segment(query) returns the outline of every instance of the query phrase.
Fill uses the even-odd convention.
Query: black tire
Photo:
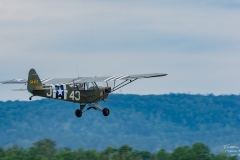
[[[78,108],[75,112],[76,117],[80,118],[82,115],[82,113]]]
[[[103,111],[102,111],[104,116],[108,116],[110,114],[110,110],[108,108],[104,108]]]

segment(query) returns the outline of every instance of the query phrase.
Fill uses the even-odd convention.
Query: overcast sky
[[[80,76],[100,76],[124,74],[149,73],[168,73],[167,77],[139,80],[115,93],[134,94],[159,94],[176,93],[207,94],[212,93],[217,95],[222,94],[240,94],[240,88],[240,4],[240,0],[181,0],[170,0],[166,1],[160,0],[144,0],[134,1],[124,0],[120,1],[110,0],[82,0],[50,0],[33,1],[9,0],[0,0],[0,81],[16,78],[26,78],[30,68],[35,68],[41,78],[62,77],[78,77],[77,68]],[[27,100],[30,94],[23,92],[12,92],[11,89],[21,88],[21,85],[6,85],[0,84],[0,100]]]

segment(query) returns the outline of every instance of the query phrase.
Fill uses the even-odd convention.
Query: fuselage
[[[85,104],[97,102],[105,99],[108,97],[108,93],[106,89],[106,87],[96,86],[88,88],[83,87],[79,85],[73,85],[63,84],[57,85],[59,84],[53,85],[54,84],[50,85],[37,87],[32,91],[31,92],[34,96],[38,96],[55,99],[59,100],[63,100],[78,103],[87,103]]]

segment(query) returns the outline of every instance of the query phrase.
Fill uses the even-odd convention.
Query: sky
[[[148,73],[167,73],[166,77],[139,80],[117,91],[116,93],[145,95],[150,94],[186,93],[195,94],[240,94],[240,81],[240,20],[240,0],[181,0],[171,0],[167,1],[159,0],[144,0],[134,1],[124,0],[120,1],[112,0],[74,0],[70,1],[64,0],[34,0],[0,0],[0,81],[16,78],[27,78],[28,72],[31,68],[35,69],[41,78],[59,78],[85,76],[99,76]],[[10,90],[25,87],[21,85],[6,85],[0,84],[0,100],[28,100],[30,93],[24,92],[14,92]]]

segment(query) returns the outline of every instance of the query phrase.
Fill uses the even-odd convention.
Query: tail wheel
[[[110,114],[110,110],[108,108],[104,108],[102,111],[104,116],[108,116]]]
[[[80,109],[77,109],[75,112],[76,117],[80,118],[82,115],[82,111],[81,113]]]

